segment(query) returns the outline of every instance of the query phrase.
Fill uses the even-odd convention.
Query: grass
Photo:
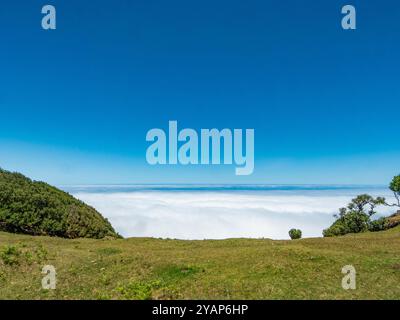
[[[47,237],[35,237],[0,232],[0,299],[7,299],[400,299],[400,226],[389,231],[345,236],[334,238],[318,238],[289,241],[276,241],[265,239],[240,239],[189,241],[137,238],[110,240],[79,239],[71,240]],[[357,289],[347,291],[341,288],[342,266],[351,264],[357,270]],[[42,267],[47,264],[54,265],[57,272],[57,290],[41,289]]]

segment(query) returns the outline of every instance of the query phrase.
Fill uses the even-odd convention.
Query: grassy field
[[[165,240],[146,238],[135,238],[115,240],[97,240],[83,239],[71,240],[0,233],[0,299],[7,299],[400,299],[400,226],[389,231],[345,236],[336,238],[320,238],[284,241],[240,239],[193,241]],[[54,265],[57,272],[57,287],[54,291],[41,289],[41,268],[47,264]],[[357,289],[345,291],[341,288],[342,266],[351,264],[357,269]]]

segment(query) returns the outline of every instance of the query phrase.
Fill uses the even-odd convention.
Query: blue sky
[[[0,167],[20,171],[34,178],[57,184],[123,183],[319,183],[385,184],[400,171],[399,108],[400,4],[396,1],[232,1],[121,1],[40,1],[33,0],[1,3],[0,13],[0,108],[2,119],[0,129]],[[158,127],[166,129],[170,120],[177,120],[180,128],[255,128],[255,170],[253,175],[244,177],[234,176],[234,166],[149,166],[144,158],[148,144],[144,139],[148,130]],[[41,30],[41,6],[52,3],[57,8],[57,31]],[[357,30],[342,30],[341,25],[341,6],[352,3],[357,9]]]

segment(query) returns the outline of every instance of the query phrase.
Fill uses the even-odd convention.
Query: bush
[[[294,229],[294,228],[289,231],[289,235],[292,240],[296,239],[300,239],[302,236],[302,231],[298,229]]]
[[[373,232],[387,230],[389,227],[389,222],[387,218],[385,217],[383,217],[376,220],[370,222],[369,228],[370,229],[368,230]]]
[[[19,250],[16,246],[8,245],[4,247],[0,253],[0,257],[4,264],[7,265],[14,265],[19,264],[19,258],[21,254]]]
[[[330,237],[344,235],[351,232],[350,231],[350,230],[342,220],[337,220],[328,228],[323,230],[323,236],[326,237]]]
[[[72,238],[85,237],[90,238],[119,237],[107,220],[93,208],[74,198],[69,194],[47,184],[43,182],[39,182],[33,181],[18,173],[13,173],[0,169],[0,231],[16,233],[23,233],[33,235],[45,235]]]

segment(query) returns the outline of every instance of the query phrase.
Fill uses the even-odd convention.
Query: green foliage
[[[394,192],[400,193],[400,175],[398,175],[394,177],[391,182],[389,188]]]
[[[46,235],[70,238],[86,237],[91,238],[118,237],[111,225],[104,217],[93,208],[74,198],[69,194],[47,184],[43,182],[39,182],[33,181],[19,173],[13,173],[0,169],[0,231],[16,233],[23,233],[33,235]]]
[[[392,180],[388,188],[393,192],[397,202],[397,204],[387,204],[385,198],[380,197],[374,198],[366,194],[360,195],[353,199],[346,208],[341,208],[339,215],[335,215],[336,221],[327,229],[323,230],[323,234],[325,237],[336,236],[352,233],[356,233],[368,231],[382,231],[394,227],[398,225],[397,213],[388,218],[382,218],[372,221],[371,217],[376,213],[375,208],[380,205],[393,206],[400,206],[400,175],[396,175]]]
[[[385,204],[385,199],[380,197],[374,198],[366,194],[362,194],[353,199],[346,208],[341,208],[339,214],[334,216],[338,219],[327,229],[323,230],[323,235],[326,237],[344,235],[350,233],[359,233],[378,228],[378,224],[382,226],[382,222],[371,222],[371,217],[376,213],[375,208],[377,206]]]
[[[371,196],[367,194],[362,194],[353,199],[347,207],[348,211],[352,211],[358,213],[363,213],[369,216],[370,217],[376,213],[375,209],[376,207],[377,206],[385,204],[385,198],[380,197],[374,198]]]
[[[34,263],[41,263],[48,258],[48,252],[41,244],[35,247],[28,247],[24,244],[20,243],[15,245],[7,245],[1,248],[0,253],[0,261],[2,261],[4,265],[13,266],[30,265]]]
[[[150,281],[133,281],[125,285],[117,287],[117,291],[121,294],[124,299],[135,300],[151,300],[153,297],[153,290],[163,287],[161,281],[157,280]]]
[[[323,230],[323,232],[322,232],[324,237],[331,237],[335,236],[344,235],[348,233],[350,233],[349,229],[346,225],[342,220],[337,220],[328,228]]]
[[[294,229],[289,230],[289,235],[292,240],[299,239],[302,237],[302,231],[300,229],[296,229],[292,228]]]
[[[39,261],[42,261],[47,259],[48,255],[48,253],[46,249],[40,244],[35,250],[35,254]]]
[[[370,222],[369,227],[369,231],[375,232],[378,231],[383,231],[389,228],[389,222],[387,218],[385,217],[383,217],[376,220]]]
[[[389,186],[390,189],[394,194],[397,201],[397,206],[399,206],[400,208],[400,175],[396,175],[392,180]]]
[[[19,258],[21,254],[20,250],[15,246],[9,245],[8,245],[4,247],[0,253],[0,257],[5,265],[15,265],[19,264]]]

